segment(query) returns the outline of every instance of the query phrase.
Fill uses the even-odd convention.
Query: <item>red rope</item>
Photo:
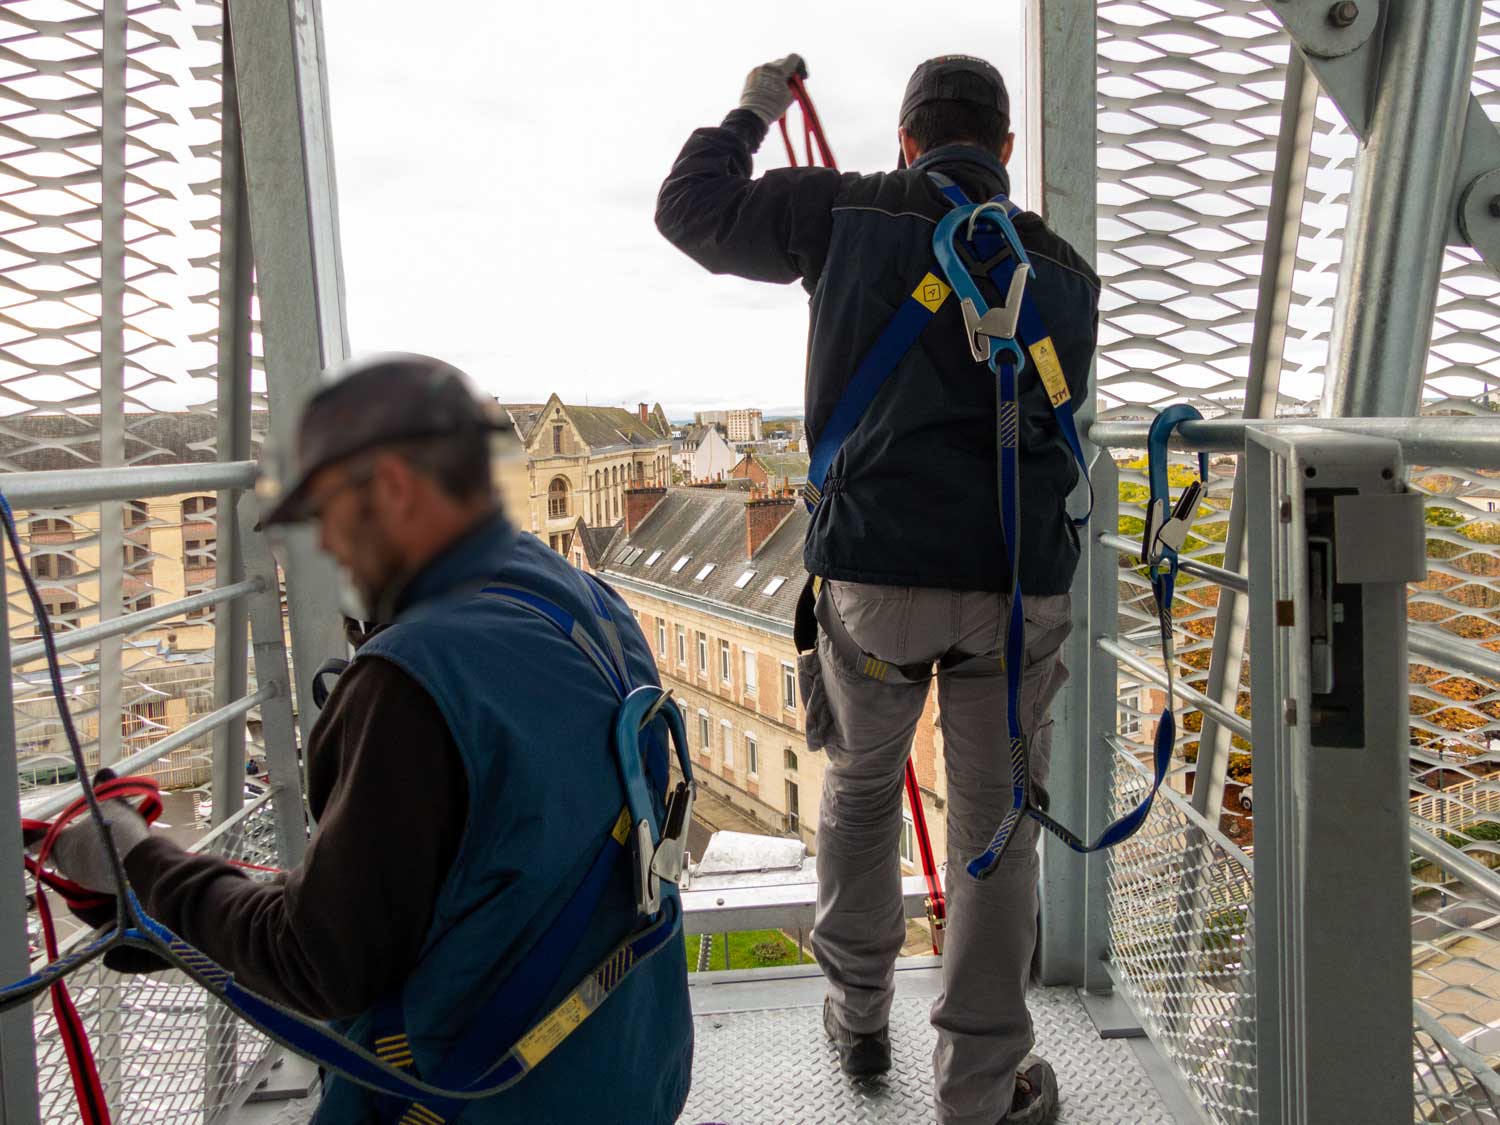
[[[56,840],[67,826],[88,812],[87,802],[80,796],[51,822],[24,818],[21,823],[25,844],[36,847],[35,855],[25,855],[24,864],[36,882],[35,903],[49,963],[60,957],[55,922],[45,890],[55,890],[74,913],[94,911],[107,907],[115,897],[86,888],[46,866]],[[95,1060],[84,1025],[63,979],[50,986],[54,1015],[65,1050],[83,1125],[111,1125],[109,1110]],[[149,825],[158,821],[163,809],[158,782],[146,777],[100,777],[93,788],[98,802],[119,799],[139,801],[135,809]],[[274,873],[276,868],[230,861],[243,868]]]
[[[905,784],[921,865],[928,890],[927,909],[932,932],[934,952],[941,953],[946,919],[946,902],[941,880],[938,873],[914,764],[909,756],[905,768]],[[802,77],[794,74],[787,80],[802,115],[807,166],[814,166],[813,147],[815,141],[823,167],[836,170],[837,166],[818,115]],[[798,162],[785,114],[779,123],[790,164],[797,168]]]

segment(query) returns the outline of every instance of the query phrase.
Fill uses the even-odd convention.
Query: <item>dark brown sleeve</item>
[[[125,864],[146,911],[227,969],[252,991],[318,1019],[347,1018],[366,1010],[397,986],[414,966],[427,933],[440,888],[457,853],[467,813],[467,784],[459,752],[434,701],[403,670],[377,657],[358,661],[342,676],[309,740],[310,799],[319,821],[302,864],[277,885],[253,882],[240,870],[214,857],[191,855],[157,835],[130,852]]]

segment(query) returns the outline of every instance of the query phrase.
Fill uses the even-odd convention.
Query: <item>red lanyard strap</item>
[[[905,768],[905,785],[920,861],[928,891],[926,907],[932,933],[934,952],[941,953],[946,915],[945,895],[938,873],[913,760],[908,756]],[[833,169],[837,167],[819,117],[802,77],[794,73],[788,80],[796,103],[800,108],[803,121],[807,166],[813,166],[813,146],[815,141],[823,167]],[[798,167],[798,161],[785,114],[779,124],[791,166]]]

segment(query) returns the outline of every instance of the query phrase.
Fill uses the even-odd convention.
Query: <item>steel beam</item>
[[[222,29],[219,302],[217,382],[217,460],[242,461],[250,459],[251,367],[251,309],[253,258],[240,132],[232,30],[226,22]],[[248,685],[248,603],[242,598],[218,606],[214,619],[214,703],[218,709],[246,693]],[[205,1120],[212,1120],[233,1098],[237,1078],[238,1026],[233,1014],[223,1005],[211,1002],[206,1018],[204,1105]],[[246,752],[246,718],[239,715],[214,732],[211,777],[212,825],[221,825],[243,808]],[[237,511],[241,489],[219,489],[216,498],[216,586],[227,587],[240,581],[244,573]]]
[[[1456,209],[1460,160],[1481,8],[1480,0],[1406,0],[1387,6],[1369,128],[1356,167],[1345,234],[1321,413],[1336,417],[1410,416],[1419,412],[1445,243]]]
[[[1302,57],[1293,51],[1287,64],[1279,131],[1243,413],[1248,420],[1275,417],[1295,269],[1312,133],[1316,115],[1318,87],[1309,77]],[[1248,599],[1240,596],[1237,584],[1222,586],[1216,613],[1206,695],[1231,712],[1236,710],[1243,673],[1248,624]],[[1222,806],[1232,741],[1231,732],[1206,713],[1199,736],[1192,797],[1193,806],[1205,816],[1217,817]],[[1248,581],[1243,558],[1245,531],[1245,486],[1243,473],[1235,472],[1222,567]]]
[[[1327,0],[1272,0],[1267,8],[1282,21],[1291,39],[1357,138],[1367,142],[1376,128],[1382,89],[1393,69],[1386,54],[1390,21],[1414,21],[1411,26],[1433,28],[1441,39],[1461,30],[1466,13],[1462,0],[1418,4],[1372,0],[1332,3]],[[1454,138],[1458,154],[1457,174],[1447,193],[1426,200],[1447,244],[1473,246],[1493,269],[1500,269],[1500,209],[1491,206],[1500,196],[1500,134],[1476,96],[1468,95],[1467,82],[1472,70],[1473,55],[1453,61],[1440,43],[1419,72],[1443,81],[1454,76],[1452,64],[1463,73],[1465,95],[1438,127]],[[1411,133],[1412,141],[1423,146],[1436,138]]]
[[[1043,215],[1052,229],[1071,244],[1086,261],[1093,262],[1097,255],[1096,0],[1027,0],[1027,88],[1034,95],[1028,99],[1028,205]],[[1090,579],[1096,547],[1086,535],[1072,589],[1073,628],[1062,650],[1063,662],[1074,672],[1074,683],[1060,693],[1053,707],[1053,756],[1049,786],[1051,812],[1065,823],[1086,824],[1090,815],[1089,747],[1093,744],[1087,684],[1091,657],[1090,626]],[[1082,985],[1090,982],[1086,930],[1088,866],[1084,858],[1042,833],[1038,962],[1044,983]],[[1072,405],[1081,423],[1086,424],[1095,414],[1094,392]],[[1081,508],[1088,502],[1075,494],[1073,503]],[[1093,460],[1095,450],[1085,449],[1086,459]]]
[[[281,451],[293,449],[296,418],[324,369],[347,354],[333,171],[318,3],[314,0],[263,0],[229,5],[249,213],[253,239],[266,364],[272,440]],[[303,677],[346,648],[335,570],[307,533],[290,536],[284,561],[294,666]],[[304,741],[317,715],[309,693],[298,692],[298,717]]]

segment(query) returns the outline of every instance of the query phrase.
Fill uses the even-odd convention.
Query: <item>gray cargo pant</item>
[[[1010,599],[1002,594],[829,582],[825,591],[855,642],[868,654],[895,664],[935,661],[950,652],[996,655],[987,668],[940,672],[936,681],[948,787],[947,921],[942,992],[930,1011],[938,1039],[933,1057],[937,1121],[944,1125],[995,1125],[1010,1109],[1016,1070],[1034,1042],[1025,994],[1037,935],[1038,823],[1024,817],[1000,867],[982,882],[968,875],[965,864],[984,849],[1011,803],[1007,758],[1006,679],[1000,664]],[[929,686],[871,681],[838,657],[820,630],[817,653],[804,657],[809,744],[824,746],[828,756],[817,837],[818,902],[812,948],[827,978],[829,996],[839,1021],[856,1032],[875,1032],[887,1023],[893,992],[894,964],[905,937],[899,854],[904,768]],[[1024,598],[1026,652],[1020,696],[1020,722],[1030,739],[1032,777],[1039,786],[1046,783],[1051,747],[1050,705],[1067,676],[1059,650],[1071,627],[1070,597],[1058,595]]]

